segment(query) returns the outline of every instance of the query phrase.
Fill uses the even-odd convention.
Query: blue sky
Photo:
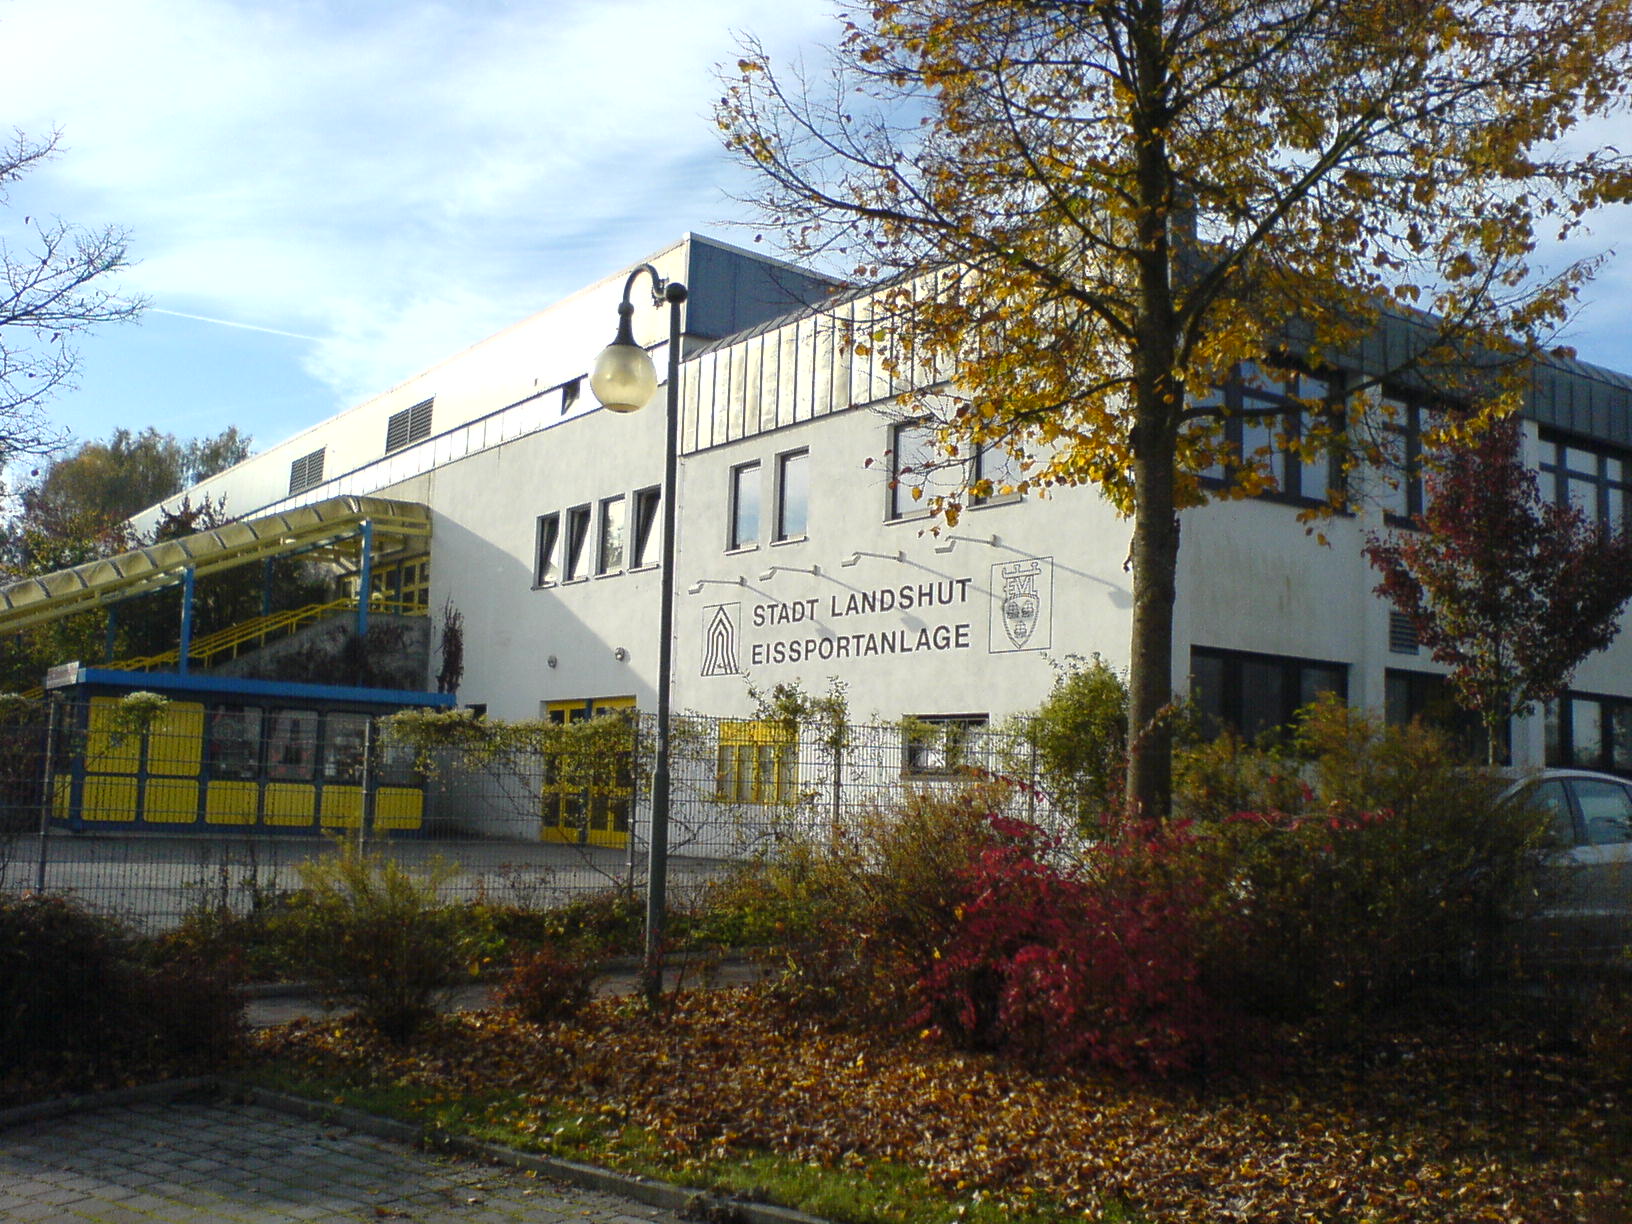
[[[734,179],[709,118],[716,63],[735,58],[734,30],[753,31],[782,59],[830,41],[837,29],[825,0],[32,0],[0,0],[0,40],[11,50],[0,83],[0,127],[63,132],[61,156],[15,188],[0,233],[25,212],[128,227],[137,265],[121,283],[152,301],[144,321],[85,339],[80,386],[51,405],[52,418],[81,439],[150,424],[188,438],[236,424],[268,446],[694,230],[745,243],[750,234],[724,224],[743,215],[729,197]],[[1602,215],[1582,250],[1629,247],[1602,271],[1568,337],[1586,360],[1632,372],[1632,214]]]

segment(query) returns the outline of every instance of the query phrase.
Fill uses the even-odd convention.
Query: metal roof
[[[257,560],[309,550],[358,533],[367,522],[380,537],[429,538],[432,514],[426,505],[376,497],[342,496],[162,542],[125,553],[0,586],[0,632],[10,632],[178,583],[189,568],[198,576]]]

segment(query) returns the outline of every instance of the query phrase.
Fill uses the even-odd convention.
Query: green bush
[[[1027,764],[1034,764],[1039,784],[1059,808],[1073,814],[1085,828],[1096,823],[1116,804],[1122,790],[1127,748],[1127,689],[1125,680],[1096,653],[1086,660],[1073,654],[1055,665],[1055,678],[1050,693],[1034,712],[1012,718],[1005,728],[1031,753],[1031,761],[1008,760],[1006,768],[1024,777]]]
[[[469,973],[474,949],[470,924],[463,909],[443,904],[439,891],[457,869],[438,859],[416,872],[396,861],[346,845],[335,853],[298,865],[303,889],[295,898],[286,932],[299,945],[291,959],[303,965],[327,1000],[352,1008],[359,1017],[393,1040],[407,1041],[435,1014],[451,986]]]
[[[1359,1017],[1402,1004],[1424,988],[1449,984],[1511,942],[1517,920],[1535,893],[1534,874],[1548,833],[1543,815],[1501,798],[1507,779],[1465,766],[1441,734],[1425,726],[1388,727],[1331,699],[1302,710],[1296,734],[1285,750],[1222,744],[1180,754],[1177,810],[1196,821],[1197,872],[1211,877],[1216,911],[1209,971],[1217,987],[1264,1015],[1297,1019],[1321,1016]]]
[[[145,945],[123,926],[61,897],[0,895],[0,1075],[61,1089],[147,1073],[157,1068],[192,1071],[217,1064],[234,1050],[243,1028],[242,998],[234,987],[231,959],[206,962]]]

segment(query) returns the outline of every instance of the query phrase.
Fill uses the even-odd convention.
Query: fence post
[[[44,892],[48,854],[47,849],[55,785],[54,772],[54,754],[56,731],[56,723],[60,699],[54,694],[47,697],[47,714],[43,785],[40,809],[38,858],[36,874],[35,892]]]
[[[357,847],[360,854],[365,847],[367,826],[371,823],[373,812],[372,796],[373,778],[372,760],[374,747],[373,741],[374,715],[368,715],[365,719],[363,733],[363,747],[361,767],[361,780],[362,794],[357,829]]]

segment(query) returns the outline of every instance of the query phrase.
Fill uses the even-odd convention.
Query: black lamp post
[[[646,407],[656,389],[656,371],[650,355],[632,338],[630,293],[642,272],[651,276],[654,306],[668,303],[670,309],[664,471],[661,495],[662,525],[656,751],[652,785],[643,988],[650,1003],[661,995],[670,801],[670,742],[679,402],[680,308],[688,294],[684,284],[664,280],[651,265],[641,264],[629,274],[619,308],[619,324],[615,340],[598,355],[590,375],[590,387],[600,403],[614,412],[634,412]]]

